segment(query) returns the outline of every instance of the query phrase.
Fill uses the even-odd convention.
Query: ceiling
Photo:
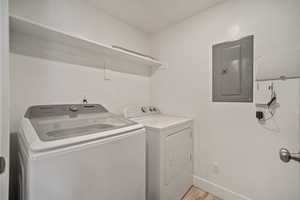
[[[142,30],[146,32],[152,33],[157,32],[166,27],[170,25],[178,22],[184,19],[193,15],[198,12],[206,9],[225,0],[87,0],[91,3],[108,14]]]

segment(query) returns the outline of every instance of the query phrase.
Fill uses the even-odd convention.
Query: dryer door
[[[193,147],[192,138],[192,129],[188,128],[175,133],[168,136],[165,141],[165,182],[167,199],[174,200],[181,199],[185,193],[189,188],[192,184],[192,145]]]

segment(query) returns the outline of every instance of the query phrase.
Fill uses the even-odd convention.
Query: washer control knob
[[[71,105],[69,108],[69,110],[73,112],[77,112],[78,111],[78,107],[74,106],[76,105]]]

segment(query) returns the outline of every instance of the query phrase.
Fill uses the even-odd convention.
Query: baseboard
[[[193,182],[195,186],[207,191],[208,192],[213,194],[225,200],[252,200],[252,199],[245,196],[232,191],[222,186],[216,184],[205,179],[201,178],[197,176],[194,176],[193,181]]]

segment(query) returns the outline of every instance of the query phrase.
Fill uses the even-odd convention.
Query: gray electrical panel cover
[[[253,102],[253,36],[248,36],[239,40],[221,43],[213,46],[213,102]]]

